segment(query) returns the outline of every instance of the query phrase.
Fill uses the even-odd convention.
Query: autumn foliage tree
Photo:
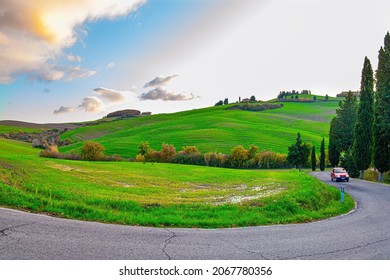
[[[105,148],[100,144],[96,142],[92,141],[88,141],[84,143],[81,153],[82,159],[92,161],[96,161],[104,159],[105,156],[104,153]]]
[[[197,147],[195,146],[184,146],[180,152],[179,150],[179,154],[185,154],[189,155],[198,154],[200,153]]]
[[[245,163],[248,159],[248,151],[241,145],[239,145],[232,149],[231,154],[231,159],[234,166],[239,167],[243,167]]]
[[[162,144],[161,153],[161,160],[164,162],[168,162],[176,155],[176,151],[175,147],[171,144],[164,143]]]

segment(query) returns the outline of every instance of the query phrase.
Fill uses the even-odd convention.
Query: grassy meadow
[[[169,114],[160,114],[136,118],[121,120],[83,127],[69,131],[62,135],[62,140],[69,138],[74,144],[59,148],[61,152],[79,151],[86,140],[95,140],[105,147],[107,155],[118,154],[124,157],[135,158],[140,141],[148,141],[153,149],[159,150],[163,142],[173,144],[178,151],[184,146],[196,145],[202,153],[213,152],[230,153],[231,149],[238,145],[248,147],[252,144],[258,146],[260,150],[271,150],[281,153],[287,153],[287,147],[295,142],[297,132],[301,133],[304,142],[312,142],[319,152],[320,143],[323,136],[327,139],[330,121],[333,116],[338,105],[337,100],[325,102],[303,103],[285,102],[283,108],[276,109],[259,112],[253,112],[238,110],[226,110],[226,107],[232,105],[213,107]]]
[[[32,128],[22,127],[16,126],[4,125],[0,125],[0,134],[6,134],[11,132],[12,133],[19,133],[20,131],[25,132],[31,133],[35,132],[39,132],[41,131],[40,129]]]
[[[121,224],[150,226],[193,227],[210,228],[248,226],[271,224],[306,222],[325,218],[347,212],[354,207],[353,199],[347,195],[346,203],[340,204],[340,192],[303,173],[286,170],[243,170],[181,165],[123,162],[98,162],[72,161],[43,158],[38,157],[39,150],[31,148],[30,144],[0,139],[0,205],[35,212],[45,213],[61,217]]]

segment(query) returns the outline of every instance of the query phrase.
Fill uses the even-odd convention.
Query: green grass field
[[[4,125],[0,125],[0,134],[6,134],[11,132],[14,133],[18,133],[19,131],[31,133],[34,132],[40,132],[41,130],[42,129],[31,128],[15,126]]]
[[[92,126],[88,126],[70,131],[62,135],[62,139],[68,138],[76,143],[59,149],[63,152],[79,151],[84,141],[93,139],[105,146],[107,155],[118,154],[124,157],[135,158],[138,146],[141,141],[148,141],[153,149],[159,150],[163,142],[173,144],[179,151],[183,146],[194,145],[202,152],[215,152],[229,153],[236,145],[243,145],[247,147],[252,144],[257,145],[260,150],[271,150],[281,153],[287,153],[287,149],[296,139],[297,132],[301,133],[303,141],[313,143],[319,151],[320,143],[323,136],[327,139],[330,121],[339,103],[335,101],[327,102],[303,103],[285,102],[283,108],[257,112],[252,112],[237,110],[225,110],[226,106],[213,107],[170,114],[161,114],[124,120],[114,121]]]
[[[355,206],[352,198],[347,196],[346,203],[340,204],[340,192],[303,173],[287,170],[277,171],[224,169],[207,167],[181,165],[120,162],[95,162],[58,160],[38,157],[39,150],[31,148],[29,144],[0,139],[0,205],[63,217],[122,224],[152,226],[197,227],[209,228],[247,226],[271,224],[305,222],[325,218],[347,212]]]

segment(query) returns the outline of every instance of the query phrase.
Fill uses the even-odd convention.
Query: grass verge
[[[354,200],[347,195],[345,204],[340,204],[340,192],[301,172],[285,170],[239,170],[192,166],[164,164],[150,164],[123,162],[90,162],[57,160],[37,157],[38,151],[23,143],[0,139],[1,150],[0,157],[0,205],[74,219],[133,225],[152,226],[218,228],[306,222],[326,218],[348,212],[354,207]]]

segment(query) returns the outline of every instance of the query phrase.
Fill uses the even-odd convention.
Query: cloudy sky
[[[211,106],[219,100],[227,97],[231,102],[254,94],[257,99],[265,100],[273,98],[282,90],[294,90],[310,89],[313,93],[335,95],[341,91],[358,89],[364,57],[368,56],[376,70],[378,52],[386,32],[390,30],[390,1],[384,0],[163,0],[0,0],[0,119],[12,119],[36,122],[66,122],[98,119],[113,111],[126,108],[157,113],[171,112]]]

